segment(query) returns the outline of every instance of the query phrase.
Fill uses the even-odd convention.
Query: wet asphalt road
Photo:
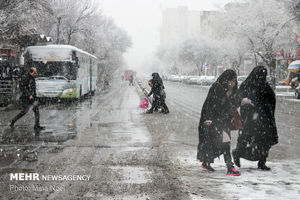
[[[138,108],[140,99],[134,86],[129,87],[127,82],[116,81],[109,89],[98,94],[92,98],[72,104],[43,105],[40,107],[41,123],[46,129],[39,132],[33,131],[33,111],[17,122],[14,129],[7,128],[8,121],[19,111],[15,110],[1,111],[0,124],[1,122],[0,143],[1,150],[0,159],[0,199],[137,199],[186,199],[186,193],[181,189],[179,181],[168,163],[169,161],[159,147],[155,145],[155,136],[151,135],[143,121],[144,116]],[[64,176],[75,175],[89,176],[91,180],[85,181],[56,180],[40,181],[22,181],[10,180],[9,173],[37,173],[41,175],[60,175]]]
[[[299,199],[300,189],[300,172],[299,168],[300,160],[300,150],[299,146],[300,138],[300,102],[287,99],[277,98],[276,120],[279,136],[279,143],[271,148],[267,164],[273,169],[268,172],[257,170],[257,162],[248,161],[241,159],[241,168],[236,168],[243,174],[239,177],[230,177],[226,176],[226,168],[224,164],[223,155],[215,159],[215,163],[211,165],[217,170],[213,173],[209,173],[201,168],[201,163],[196,158],[198,139],[198,135],[197,130],[202,106],[209,88],[165,81],[165,86],[167,94],[167,103],[170,109],[170,114],[166,117],[158,115],[147,116],[147,121],[152,121],[159,130],[152,128],[151,123],[147,122],[149,130],[153,133],[161,134],[161,140],[166,150],[173,165],[177,166],[179,176],[181,177],[182,186],[188,190],[190,199],[243,199],[247,200],[252,199],[292,199],[294,200]],[[231,147],[235,148],[238,133],[233,131],[231,134],[232,138]]]

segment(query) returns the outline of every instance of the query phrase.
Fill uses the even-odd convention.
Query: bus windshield
[[[69,80],[75,80],[77,75],[77,68],[74,63],[68,62],[49,62],[45,63],[41,62],[33,62],[34,67],[36,67],[37,71],[37,78],[41,78],[42,77],[47,78],[56,77],[63,77]]]

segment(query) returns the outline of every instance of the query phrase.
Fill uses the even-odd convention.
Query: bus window
[[[38,72],[37,77],[42,77],[61,76],[66,78],[69,80],[75,80],[76,78],[77,72],[77,68],[75,64],[70,62],[48,62],[45,64],[41,62],[34,62],[34,66],[36,67]]]

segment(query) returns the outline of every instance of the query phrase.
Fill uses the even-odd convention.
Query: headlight
[[[74,90],[74,88],[70,88],[65,90],[64,89],[63,94],[72,93]]]

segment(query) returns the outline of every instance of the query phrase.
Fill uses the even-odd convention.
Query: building
[[[180,7],[176,8],[167,8],[167,9],[163,11],[162,18],[162,24],[161,33],[160,44],[164,46],[168,46],[174,44],[178,44],[183,38],[187,38],[187,34],[188,30],[187,31],[188,23],[188,11],[187,7]]]
[[[197,35],[205,33],[208,30],[213,27],[213,19],[221,12],[215,11],[202,11],[190,10],[184,6],[180,6],[176,8],[168,8],[163,11],[162,16],[162,22],[160,42],[161,46],[166,46],[175,45],[184,41],[188,39],[197,37]]]

